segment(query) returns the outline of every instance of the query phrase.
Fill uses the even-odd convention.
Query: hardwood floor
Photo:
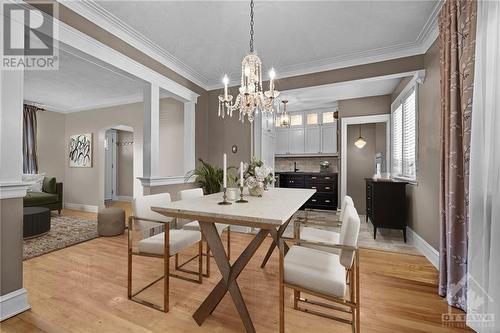
[[[215,264],[212,260],[212,275],[200,285],[171,278],[170,312],[166,314],[127,300],[127,262],[126,235],[116,237],[99,238],[35,258],[24,262],[24,285],[28,290],[32,309],[1,323],[0,332],[200,332],[245,332],[230,297],[226,296],[210,318],[199,328],[191,316],[220,277]],[[385,333],[390,332],[440,333],[455,332],[472,332],[467,329],[444,327],[441,322],[441,315],[450,311],[445,302],[437,294],[437,271],[424,257],[364,249],[360,255],[361,297],[361,332]],[[256,328],[257,332],[278,332],[278,281],[277,252],[274,253],[265,269],[260,269],[259,265],[271,241],[267,239],[238,280]],[[286,290],[286,332],[350,332],[350,326],[312,315],[292,310],[292,291]],[[161,275],[162,265],[159,259],[142,258],[134,262],[134,290]],[[232,233],[232,251],[240,252],[251,239],[249,235]],[[162,284],[158,283],[152,290],[140,295],[144,298],[161,304]],[[65,210],[63,214],[89,214]]]

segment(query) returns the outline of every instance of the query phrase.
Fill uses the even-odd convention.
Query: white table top
[[[152,210],[169,217],[176,217],[207,222],[214,222],[262,228],[274,228],[284,223],[293,216],[293,215],[316,191],[311,189],[271,188],[260,197],[244,196],[248,203],[240,203],[232,202],[232,205],[218,205],[217,203],[222,201],[222,193],[207,195],[202,197],[168,203],[161,207],[152,207]]]

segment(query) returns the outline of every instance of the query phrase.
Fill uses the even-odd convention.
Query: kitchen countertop
[[[327,171],[323,172],[317,171],[316,172],[300,171],[295,172],[293,171],[275,171],[275,174],[295,174],[299,175],[316,174],[326,174],[324,175],[333,174],[338,174],[338,172]]]

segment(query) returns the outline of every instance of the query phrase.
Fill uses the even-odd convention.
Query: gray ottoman
[[[99,236],[115,236],[123,234],[125,227],[125,211],[120,208],[104,208],[99,211],[97,216],[98,224],[98,232]]]

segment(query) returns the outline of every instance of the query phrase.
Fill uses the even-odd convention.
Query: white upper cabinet
[[[324,154],[328,154],[337,153],[337,125],[335,121],[334,123],[326,125],[322,125],[321,132],[321,139],[322,147],[321,152]]]
[[[337,121],[334,116],[334,111],[327,110],[321,111],[296,112],[290,113],[290,127],[286,128],[280,128],[277,121],[275,130],[276,132],[276,154],[281,155],[298,155],[305,154],[309,155],[314,154],[337,154]]]
[[[321,152],[320,137],[320,130],[321,130],[320,126],[311,126],[305,128],[305,150],[304,152],[308,154],[316,154]]]
[[[289,131],[289,147],[288,152],[291,154],[300,154],[304,153],[304,128],[290,128]]]
[[[282,155],[284,154],[288,154],[288,146],[289,138],[288,140],[289,134],[288,129],[278,128],[276,130],[276,148],[275,153],[278,154]]]

